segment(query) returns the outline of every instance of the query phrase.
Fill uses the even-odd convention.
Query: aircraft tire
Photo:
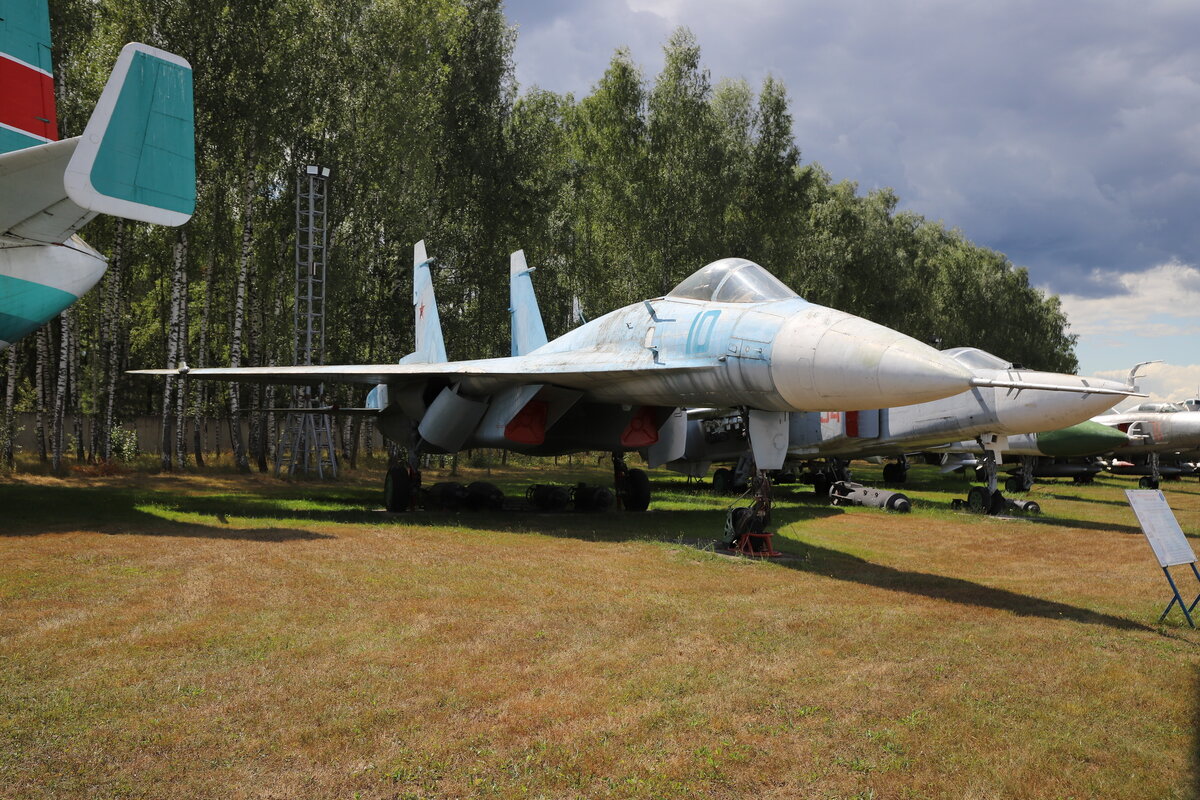
[[[813,475],[813,492],[819,497],[828,498],[830,494],[830,490],[832,482],[827,474],[823,472],[818,472]]]
[[[407,510],[409,506],[411,493],[411,481],[407,469],[403,467],[391,467],[386,474],[384,484],[384,500],[386,510],[390,512],[402,512]]]
[[[968,511],[981,514],[987,513],[991,506],[991,493],[986,487],[978,486],[972,486],[968,493],[967,502]]]
[[[1017,493],[1025,491],[1022,479],[1015,476],[1013,476],[1006,479],[1005,484],[1005,490],[1011,493]]]
[[[1149,476],[1144,476],[1139,479],[1139,487],[1145,489],[1158,489],[1159,487],[1158,482]]]
[[[727,468],[722,467],[715,471],[712,478],[712,485],[713,491],[719,494],[729,494],[732,490],[732,486],[733,478],[732,471]]]
[[[896,474],[898,465],[892,462],[888,462],[883,465],[882,475],[884,483],[893,484],[903,482],[898,479]]]
[[[642,469],[630,469],[625,477],[624,502],[625,510],[638,512],[647,510],[651,497],[651,493],[648,475]]]

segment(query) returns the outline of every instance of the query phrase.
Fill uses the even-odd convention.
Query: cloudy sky
[[[1200,3],[1187,0],[1110,1],[954,0],[575,0],[505,0],[506,15],[518,29],[516,68],[519,84],[584,96],[601,76],[615,49],[627,46],[650,81],[662,67],[662,46],[673,29],[684,24],[695,34],[713,79],[744,78],[756,87],[769,74],[787,85],[802,158],[820,163],[837,179],[855,179],[863,189],[894,186],[904,207],[963,230],[969,239],[1002,252],[1030,270],[1034,284],[1061,295],[1079,342],[1081,372],[1123,374],[1137,361],[1161,359],[1168,363],[1150,369],[1142,387],[1164,397],[1196,396],[1200,380],[1200,67]]]

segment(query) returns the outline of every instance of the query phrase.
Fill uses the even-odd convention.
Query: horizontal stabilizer
[[[195,178],[191,70],[184,59],[144,45],[130,44],[124,48],[83,136],[0,154],[0,233],[50,245],[65,242],[99,212],[145,222],[179,226],[190,218],[195,204]]]
[[[1092,394],[1143,397],[1147,396],[1131,387],[1127,390],[1095,387],[1091,387],[1084,385],[1067,385],[1040,383],[1012,380],[1000,380],[981,378],[971,378],[971,385],[975,387],[988,388],[1005,388],[1023,390],[1055,391],[1082,394]]]
[[[190,64],[182,57],[139,43],[128,43],[122,50],[63,178],[67,194],[74,203],[88,210],[156,224],[180,225],[189,220],[195,208],[196,192],[192,74]]]

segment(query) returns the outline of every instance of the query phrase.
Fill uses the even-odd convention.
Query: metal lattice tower
[[[295,297],[294,310],[294,364],[306,366],[324,364],[325,326],[328,168],[310,165],[298,176],[296,199]],[[290,476],[299,474],[336,477],[337,463],[329,415],[309,412],[289,412],[281,441],[277,449],[275,470],[277,475],[285,468]],[[294,407],[299,408],[318,408],[321,400],[309,386],[294,390]]]

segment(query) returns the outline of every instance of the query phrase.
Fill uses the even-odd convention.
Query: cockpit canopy
[[[943,351],[944,355],[949,356],[970,369],[987,369],[1006,370],[1012,367],[1011,363],[1003,360],[996,356],[977,348],[965,347],[958,347]]]
[[[1185,406],[1177,404],[1161,402],[1149,402],[1140,404],[1130,412],[1125,413],[1172,413],[1183,412],[1187,410]]]
[[[725,258],[706,265],[676,286],[666,297],[730,303],[753,303],[794,298],[799,296],[758,264],[742,258]]]

